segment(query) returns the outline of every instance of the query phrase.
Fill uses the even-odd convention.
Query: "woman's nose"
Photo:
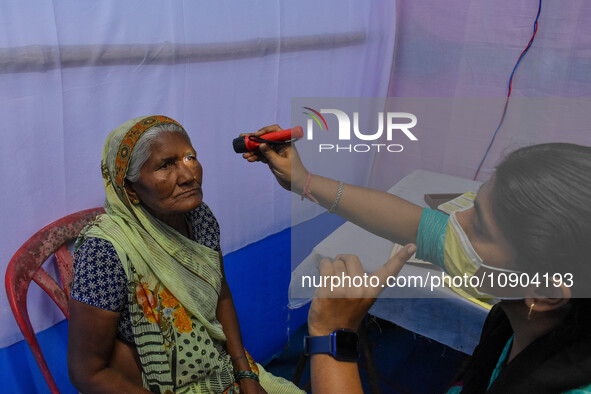
[[[183,162],[178,166],[177,177],[177,182],[178,184],[182,184],[190,182],[194,180],[196,175],[195,173],[190,166]]]

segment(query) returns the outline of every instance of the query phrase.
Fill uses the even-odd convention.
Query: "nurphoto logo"
[[[377,131],[368,133],[360,131],[359,112],[352,112],[353,123],[351,128],[351,118],[346,112],[338,109],[322,109],[318,111],[309,107],[304,107],[304,114],[309,116],[306,127],[306,140],[314,140],[314,127],[319,128],[320,132],[329,132],[328,124],[323,114],[335,115],[338,125],[337,136],[339,141],[335,144],[331,143],[320,143],[317,151],[354,152],[385,151],[395,153],[404,151],[403,145],[398,143],[391,143],[394,137],[403,135],[411,141],[418,141],[417,137],[409,130],[417,125],[417,118],[414,114],[406,112],[377,112],[378,123]],[[376,141],[373,143],[349,143],[356,140],[365,141]],[[377,143],[378,139],[383,141],[384,130],[387,143]]]

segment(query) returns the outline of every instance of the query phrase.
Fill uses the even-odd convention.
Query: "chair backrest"
[[[66,245],[76,238],[83,227],[98,215],[104,212],[103,208],[94,208],[73,213],[50,224],[39,231],[26,241],[15,254],[8,265],[5,277],[5,286],[9,303],[18,325],[33,354],[52,393],[60,393],[51,375],[28,316],[27,303],[27,293],[31,280],[35,281],[54,301],[68,319],[68,304],[73,274],[73,258]],[[42,264],[53,255],[61,278],[62,286],[43,269]]]

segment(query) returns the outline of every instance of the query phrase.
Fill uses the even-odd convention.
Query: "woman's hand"
[[[243,158],[250,162],[261,161],[267,164],[280,185],[287,190],[290,190],[300,194],[305,184],[308,172],[301,161],[300,157],[294,145],[288,144],[281,145],[274,149],[267,144],[263,143],[255,151],[243,153]],[[252,135],[261,136],[267,133],[282,130],[281,126],[275,125],[262,128]]]
[[[372,274],[367,276],[367,284],[374,283],[378,286],[358,287],[341,286],[333,288],[321,287],[317,290],[311,305],[308,317],[308,328],[311,336],[325,336],[338,329],[344,328],[353,330],[357,330],[362,320],[380,293],[384,290],[387,278],[398,274],[404,264],[416,250],[416,245],[408,244],[381,267]],[[365,273],[358,257],[353,255],[338,255],[332,262],[328,259],[323,259],[319,265],[320,277],[331,276],[336,276],[342,279],[342,275],[353,277],[358,276],[363,277]],[[371,282],[370,277],[378,277]]]
[[[267,393],[262,387],[259,382],[253,379],[243,378],[239,380],[240,393],[251,394],[267,394]]]

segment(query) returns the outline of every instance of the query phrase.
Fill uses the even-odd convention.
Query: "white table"
[[[438,288],[432,293],[429,289],[405,287],[407,288],[387,288],[371,309],[370,314],[389,321],[416,333],[428,337],[455,349],[470,354],[478,342],[482,325],[489,310],[460,296],[448,289]],[[367,272],[372,272],[387,261],[393,248],[392,242],[376,236],[351,223],[347,222],[318,244],[311,253],[293,272],[290,285],[290,307],[296,308],[310,301],[315,289],[301,287],[302,277],[318,275],[318,264],[323,257],[333,258],[340,253],[348,253],[358,255]],[[425,206],[424,193],[460,193],[468,191],[477,191],[481,183],[458,177],[422,170],[417,170],[401,180],[388,191],[421,206]],[[406,265],[398,276],[419,275],[424,278],[439,273],[436,267]]]

